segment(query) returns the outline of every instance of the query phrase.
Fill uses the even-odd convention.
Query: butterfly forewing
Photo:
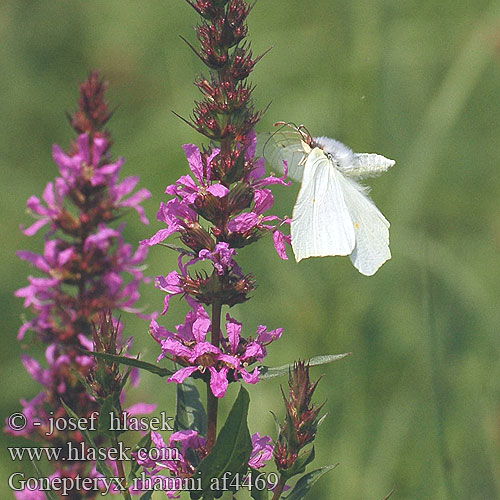
[[[332,161],[318,148],[314,148],[307,158],[305,165],[301,188],[293,212],[291,227],[292,246],[297,262],[304,258],[315,256],[340,255],[347,255],[351,253],[355,244],[355,234],[353,224],[342,191],[342,175],[333,165]]]

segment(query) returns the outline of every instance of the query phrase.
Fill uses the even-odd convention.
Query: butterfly
[[[302,183],[293,211],[291,223],[291,244],[297,262],[308,257],[323,256],[349,255],[354,266],[364,275],[371,276],[391,257],[389,246],[389,223],[368,196],[368,188],[357,182],[368,177],[374,177],[388,170],[396,162],[378,154],[356,153],[339,141],[326,137],[312,137],[305,127],[278,122],[282,129],[261,138],[262,155],[273,168],[282,172],[286,160],[289,177]]]

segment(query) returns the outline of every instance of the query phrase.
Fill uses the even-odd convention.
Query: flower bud
[[[238,213],[247,208],[249,208],[254,198],[254,191],[252,187],[247,183],[243,181],[240,181],[231,189],[228,195],[228,210],[230,214],[234,214]]]
[[[309,365],[302,361],[297,361],[289,374],[289,392],[287,398],[282,389],[282,394],[286,410],[285,421],[280,427],[277,445],[274,454],[276,465],[281,472],[291,471],[299,455],[300,450],[315,439],[319,420],[319,413],[323,405],[316,407],[312,402],[312,397],[319,381],[312,383],[309,376]]]
[[[215,246],[215,242],[208,232],[197,222],[191,222],[186,224],[184,229],[181,232],[181,241],[187,246],[197,253],[201,250],[204,249],[212,250]]]

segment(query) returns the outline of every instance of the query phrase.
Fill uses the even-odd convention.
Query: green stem
[[[427,320],[427,336],[428,358],[430,378],[431,392],[434,405],[434,418],[437,443],[447,497],[451,499],[457,498],[457,492],[455,486],[453,475],[453,463],[446,438],[444,422],[446,422],[446,410],[443,404],[446,395],[446,391],[442,382],[445,378],[445,369],[443,351],[442,333],[437,327],[435,323],[435,319],[433,291],[428,269],[422,269],[423,279],[422,285],[423,293],[423,312]]]
[[[115,461],[117,468],[119,477],[121,478],[123,486],[127,485],[126,477],[122,461],[118,459]],[[132,500],[131,494],[130,493],[128,489],[128,487],[126,487],[126,489],[121,492],[125,500]],[[112,436],[112,444],[113,448],[117,449],[119,448],[118,441],[116,436]]]
[[[273,495],[272,500],[279,500],[280,497],[283,491],[284,487],[286,483],[286,479],[281,475],[280,474],[280,478]]]
[[[210,452],[216,440],[217,430],[218,399],[212,393],[209,382],[207,382],[207,452]],[[212,306],[212,321],[211,342],[214,346],[219,347],[221,334],[220,326],[222,305],[216,301]]]

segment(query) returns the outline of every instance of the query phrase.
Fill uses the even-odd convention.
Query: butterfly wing
[[[377,176],[385,172],[396,163],[393,161],[381,155],[369,153],[355,153],[353,160],[349,166],[342,168],[342,172],[347,176],[360,179]]]
[[[355,233],[352,221],[345,202],[341,183],[343,176],[334,166],[332,162],[320,148],[314,148],[309,154],[305,163],[302,184],[293,212],[291,227],[291,241],[296,261],[313,256],[342,255],[348,255],[353,251],[355,243]]]
[[[356,244],[350,256],[353,265],[363,274],[369,276],[373,275],[385,261],[391,258],[389,246],[389,223],[368,196],[365,188],[347,177],[341,177],[340,183],[345,202],[354,226]]]
[[[271,134],[259,134],[257,143],[258,151],[258,155],[264,157],[267,163],[276,171],[282,174],[284,168],[283,161],[286,161],[288,165],[288,176],[293,179],[300,182],[303,176],[304,166],[302,161],[305,157],[305,153],[301,143],[302,136],[296,131],[288,128],[284,128]]]

